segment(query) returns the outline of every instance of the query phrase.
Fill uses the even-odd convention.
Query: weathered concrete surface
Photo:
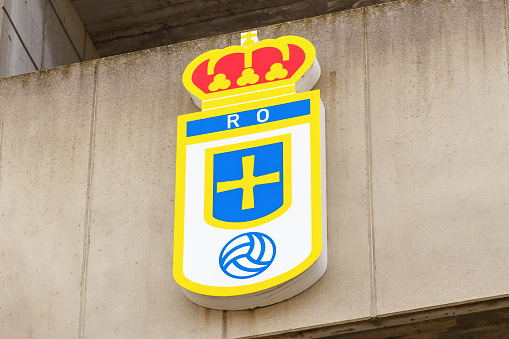
[[[43,52],[42,61],[42,68],[50,68],[56,65],[66,65],[83,61],[75,47],[74,43],[68,37],[64,28],[61,24],[57,15],[52,6],[47,5],[46,8],[44,30],[44,41],[42,41],[42,48]],[[83,42],[80,43],[83,47]]]
[[[377,314],[389,313],[509,293],[509,245],[509,92],[507,59],[506,10],[504,1],[414,1],[367,9],[367,23],[372,150],[373,198],[377,300]]]
[[[391,0],[262,0],[249,1],[227,0],[213,1],[191,0],[107,0],[72,0],[91,37],[101,56],[108,56],[196,39],[300,19],[391,1]]]
[[[70,47],[78,54],[80,61],[89,60],[84,57],[85,39],[86,32],[84,26],[84,25],[70,0],[46,0],[48,3],[48,7],[52,7],[54,14],[58,17],[61,28],[67,33],[66,37],[69,42],[73,44],[74,47]]]
[[[273,339],[294,338],[352,339],[449,339],[482,338],[490,339],[495,338],[506,338],[509,331],[508,321],[509,317],[509,296],[501,298],[441,306],[433,309],[420,310],[381,316],[369,319],[332,324],[309,329],[291,329],[281,333],[248,337],[244,338],[269,338]]]
[[[0,331],[11,337],[84,337],[93,338],[132,337],[217,338],[289,336],[314,337],[379,329],[402,324],[421,326],[424,321],[445,318],[452,312],[470,313],[471,305],[484,312],[501,308],[496,300],[507,300],[509,272],[507,265],[508,215],[509,95],[505,0],[406,1],[259,29],[262,39],[295,33],[315,43],[323,74],[318,84],[326,110],[327,126],[329,265],[323,279],[302,294],[279,304],[250,311],[224,312],[207,310],[189,302],[171,277],[176,115],[197,111],[179,79],[187,63],[205,51],[238,42],[238,34],[217,37],[60,68],[36,74],[0,80],[0,118],[3,125],[0,140],[0,244],[3,254],[0,258]],[[80,272],[84,266],[84,285],[74,272]]]
[[[451,316],[444,316],[438,319],[407,323],[386,327],[378,325],[375,329],[346,334],[325,337],[322,339],[379,339],[383,338],[392,339],[420,339],[439,338],[450,339],[483,338],[489,339],[498,338],[507,338],[508,334],[509,308],[499,309],[478,313],[474,313]]]
[[[204,41],[123,56],[119,58],[105,59],[99,62],[93,177],[91,193],[91,218],[84,337],[91,338],[222,338],[222,312],[202,308],[188,301],[172,277],[173,212],[175,169],[176,115],[197,111],[181,83],[181,74],[194,55],[198,55],[211,48],[228,46],[224,37],[211,43]]]
[[[4,21],[4,15],[5,14],[1,13],[0,18],[0,28],[1,30],[3,19]],[[3,8],[5,5],[5,0],[0,0],[0,8]],[[1,34],[0,32],[0,36],[1,38]]]
[[[43,41],[44,21],[46,6],[46,0],[34,0],[25,2],[16,0],[5,0],[3,15],[8,15],[10,18],[6,22],[10,19],[16,28],[33,60],[37,69],[41,69],[41,63],[42,53],[41,42]],[[18,39],[16,32],[11,32],[11,39],[14,38]],[[25,72],[31,72],[35,70],[33,67]],[[18,54],[13,52],[12,50],[13,58]],[[1,46],[2,49],[6,47]]]
[[[37,70],[36,66],[31,60],[29,55],[26,51],[14,28],[11,21],[6,17],[5,13],[1,12],[2,20],[2,24],[0,36],[0,77],[4,77],[9,76],[36,71]]]
[[[100,57],[90,37],[87,32],[85,37],[84,54],[84,60],[90,60],[99,59]]]
[[[75,337],[78,333],[80,313],[83,241],[85,225],[90,132],[93,103],[93,65],[88,64],[0,80],[0,293],[0,338],[50,338]]]

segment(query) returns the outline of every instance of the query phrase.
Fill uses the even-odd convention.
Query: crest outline
[[[242,103],[225,107],[214,108],[199,112],[179,116],[177,131],[177,159],[175,196],[174,267],[173,274],[177,283],[189,291],[200,294],[214,296],[236,296],[248,294],[268,289],[296,277],[313,265],[320,256],[323,244],[322,231],[322,201],[325,197],[321,186],[323,172],[321,159],[322,155],[321,134],[323,126],[321,111],[322,107],[319,90],[312,91]],[[185,277],[183,265],[185,184],[186,160],[186,146],[211,141],[230,138],[274,130],[301,124],[310,124],[311,162],[311,174],[312,245],[311,251],[305,260],[293,268],[275,277],[248,285],[236,286],[213,286],[197,283]],[[238,112],[240,110],[250,110],[273,106],[306,99],[310,99],[310,114],[279,121],[206,134],[188,137],[186,134],[187,122],[200,119]]]

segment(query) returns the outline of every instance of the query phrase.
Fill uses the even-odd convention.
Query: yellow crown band
[[[294,84],[252,92],[244,93],[226,97],[222,97],[215,99],[206,100],[202,101],[202,110],[204,110],[221,107],[228,106],[265,99],[284,95],[293,94],[295,93],[295,86]]]

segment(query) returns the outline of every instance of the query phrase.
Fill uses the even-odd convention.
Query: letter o
[[[266,122],[269,118],[269,111],[266,109],[260,109],[257,113],[257,121],[260,123],[262,123]],[[264,112],[265,114],[265,118],[263,119],[261,119],[261,113]]]

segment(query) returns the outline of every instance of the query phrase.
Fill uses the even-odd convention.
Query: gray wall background
[[[0,0],[0,77],[6,77],[53,67],[100,58],[74,7],[70,0]]]
[[[167,338],[234,338],[260,336],[304,329],[308,335],[325,335],[330,326],[354,328],[362,319],[381,318],[426,309],[441,309],[473,301],[503,298],[509,295],[509,227],[509,102],[507,0],[436,0],[432,1],[405,1],[260,28],[260,39],[294,34],[308,39],[315,45],[323,73],[317,85],[326,109],[329,267],[323,278],[308,290],[285,302],[255,310],[227,312],[204,309],[188,301],[172,278],[173,210],[175,165],[176,115],[198,111],[180,81],[185,65],[204,51],[239,43],[239,33],[142,51],[0,80],[0,332],[7,337]]]

